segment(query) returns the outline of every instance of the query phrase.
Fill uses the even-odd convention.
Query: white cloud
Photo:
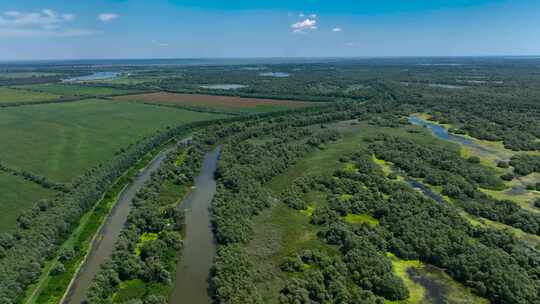
[[[152,44],[153,44],[160,47],[168,47],[169,45],[169,43],[165,43],[156,41],[157,40],[152,40]]]
[[[120,17],[118,14],[112,13],[100,13],[97,18],[101,21],[104,22],[109,22],[114,20]]]
[[[41,26],[65,23],[73,20],[75,16],[71,14],[66,14],[60,15],[54,11],[50,9],[45,9],[40,12],[30,12],[8,11],[1,15],[0,16],[0,27],[12,27],[35,26]]]
[[[98,33],[97,31],[81,29],[67,29],[63,30],[51,29],[6,29],[0,28],[0,37],[14,37],[12,38],[21,37],[73,37],[86,36]]]
[[[309,17],[313,19],[317,18],[317,14],[311,14]]]
[[[358,45],[354,42],[349,42],[345,43],[345,46],[352,47]]]
[[[317,28],[317,20],[308,18],[304,20],[293,24],[291,26],[293,33],[304,33],[305,31],[309,31],[316,30]]]
[[[342,32],[343,30],[343,29],[339,27],[336,27],[331,30],[334,32]]]
[[[61,14],[51,9],[43,9],[42,11],[34,12],[7,11],[0,15],[0,37],[68,37],[89,35],[95,32],[91,30],[70,28],[64,28],[76,18],[74,14]]]
[[[71,14],[63,14],[62,16],[65,21],[71,21],[75,19],[75,15]]]

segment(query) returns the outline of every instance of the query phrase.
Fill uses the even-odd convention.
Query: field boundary
[[[131,101],[128,100],[124,101],[122,99],[122,102],[127,102],[147,105],[161,107],[165,107],[185,110],[188,111],[204,113],[219,114],[231,115],[235,116],[242,115],[246,115],[247,113],[236,112],[232,111],[225,111],[214,109],[203,107],[196,106],[182,105],[165,104],[148,102],[138,101],[135,100]]]
[[[38,185],[45,189],[49,189],[64,192],[68,192],[72,186],[68,183],[63,183],[54,181],[44,176],[38,175],[29,171],[25,171],[16,169],[7,165],[7,164],[0,161],[0,171],[10,174],[15,177],[20,178]]]

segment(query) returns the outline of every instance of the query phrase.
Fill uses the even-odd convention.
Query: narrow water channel
[[[408,121],[412,124],[422,126],[429,128],[436,137],[443,140],[455,142],[459,144],[473,148],[483,152],[490,153],[494,153],[491,150],[477,144],[473,141],[467,138],[449,133],[447,129],[439,125],[420,118],[416,116],[409,116]]]
[[[438,194],[434,192],[427,186],[409,177],[404,178],[408,184],[412,187],[419,190],[426,196],[434,200],[439,203],[445,203],[445,200]]]
[[[87,292],[90,286],[92,281],[102,266],[110,257],[113,251],[115,245],[126,222],[130,209],[132,201],[137,193],[150,178],[152,173],[158,170],[161,164],[173,147],[164,150],[157,155],[150,163],[121,194],[118,200],[98,234],[98,236],[94,242],[92,248],[85,261],[69,288],[63,302],[67,304],[79,304],[85,301]]]
[[[216,246],[212,230],[210,219],[209,208],[216,191],[216,183],[214,176],[217,166],[220,150],[221,149],[217,148],[205,156],[200,174],[195,180],[195,189],[183,203],[182,208],[186,210],[186,236],[180,259],[177,266],[175,285],[170,301],[171,304],[207,304],[211,302],[208,290],[209,286],[209,275],[216,249]]]

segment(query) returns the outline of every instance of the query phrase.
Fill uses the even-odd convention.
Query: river
[[[161,164],[168,154],[175,147],[169,147],[158,154],[150,163],[121,194],[112,211],[98,233],[98,237],[95,240],[83,264],[70,285],[62,303],[71,304],[79,304],[86,299],[86,294],[95,276],[101,268],[102,265],[108,260],[112,253],[115,245],[125,224],[131,208],[131,204],[136,194],[150,178],[152,173],[158,170]],[[188,142],[191,138],[187,138],[181,142]]]
[[[186,210],[186,216],[185,220],[186,230],[186,236],[181,256],[177,265],[175,285],[170,301],[171,304],[207,304],[211,302],[208,290],[209,286],[208,280],[216,248],[210,220],[209,208],[213,197],[216,191],[216,183],[214,176],[217,166],[220,150],[221,149],[217,148],[205,156],[200,174],[195,180],[195,189],[180,207]]]

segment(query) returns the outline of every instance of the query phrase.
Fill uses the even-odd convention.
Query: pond
[[[80,76],[61,80],[64,82],[79,82],[88,81],[101,80],[112,79],[117,77],[121,75],[121,73],[119,72],[96,72],[90,75]]]
[[[207,89],[226,90],[234,90],[248,87],[247,85],[235,84],[216,84],[212,85],[202,85],[199,87]]]
[[[289,73],[281,72],[266,72],[264,73],[260,73],[259,75],[264,77],[268,77],[285,78],[290,76],[290,74]]]
[[[429,87],[436,88],[453,89],[463,89],[466,87],[462,86],[446,84],[443,84],[435,83],[433,84],[429,84]]]

